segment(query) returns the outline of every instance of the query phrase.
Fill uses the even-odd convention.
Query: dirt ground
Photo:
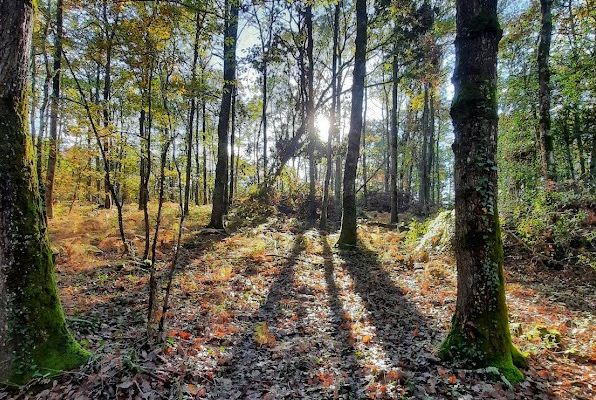
[[[53,242],[59,251],[57,271],[60,291],[69,326],[80,342],[94,354],[88,365],[53,378],[41,377],[17,392],[0,392],[0,399],[327,399],[502,399],[593,399],[596,382],[595,271],[570,267],[555,271],[530,263],[519,249],[506,247],[507,294],[513,340],[521,350],[530,354],[526,381],[513,387],[492,369],[465,370],[438,360],[435,350],[446,334],[455,305],[456,277],[453,258],[447,255],[412,254],[411,247],[405,244],[404,235],[370,223],[361,225],[362,247],[354,251],[340,251],[334,247],[336,236],[282,217],[272,217],[255,226],[244,227],[226,235],[200,231],[208,213],[202,207],[189,218],[181,262],[174,279],[172,307],[167,313],[166,341],[152,348],[145,345],[148,270],[121,259],[116,237],[110,235],[114,219],[110,211],[99,211],[77,222],[67,215],[60,215],[51,225]],[[160,255],[167,259],[174,235],[175,206],[165,216],[165,229]],[[142,237],[139,229],[129,232],[138,244]],[[157,267],[163,276],[170,264],[161,262]],[[135,226],[140,217],[135,215],[126,222]]]

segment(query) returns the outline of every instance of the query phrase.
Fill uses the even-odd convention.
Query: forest
[[[596,1],[585,0],[0,0],[0,399],[594,399],[596,395]]]

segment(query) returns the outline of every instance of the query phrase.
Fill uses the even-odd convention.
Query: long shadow
[[[357,378],[359,377],[354,373],[360,369],[356,356],[356,349],[353,342],[349,340],[348,332],[342,328],[344,307],[342,301],[339,296],[339,290],[335,278],[335,265],[333,259],[333,253],[328,241],[328,236],[323,232],[320,237],[320,241],[323,248],[324,268],[325,281],[329,298],[329,306],[332,313],[331,318],[333,325],[333,330],[332,335],[342,346],[341,353],[338,355],[341,361],[341,366],[344,371],[347,372],[348,380],[342,388],[340,394],[353,398],[357,396],[358,389],[366,384],[365,380]]]
[[[300,230],[297,234],[292,248],[283,267],[276,279],[271,285],[265,300],[256,312],[250,316],[250,322],[232,353],[225,366],[217,371],[214,384],[209,390],[208,398],[215,399],[245,398],[263,395],[267,392],[272,382],[266,381],[262,375],[266,375],[263,370],[269,368],[279,368],[279,374],[286,374],[289,379],[295,371],[291,368],[285,368],[284,359],[289,357],[283,357],[284,348],[281,356],[277,355],[278,360],[273,360],[270,348],[258,345],[255,340],[255,332],[260,324],[266,323],[269,329],[282,317],[281,303],[285,300],[293,300],[296,296],[294,289],[295,267],[299,261],[299,255],[305,250],[304,231]],[[298,324],[305,312],[298,302]],[[291,338],[290,334],[286,335],[285,339]],[[299,370],[302,366],[297,366]]]
[[[417,371],[427,369],[429,362],[434,362],[433,352],[441,333],[434,328],[435,322],[430,318],[420,313],[416,308],[406,297],[400,288],[395,285],[383,268],[375,252],[362,245],[354,250],[340,250],[339,254],[345,262],[345,268],[353,279],[355,291],[359,294],[369,314],[373,324],[376,328],[376,336],[380,344],[393,366],[399,367],[405,371]]]

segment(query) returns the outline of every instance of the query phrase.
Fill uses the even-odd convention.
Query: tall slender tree
[[[340,1],[338,1],[334,8],[333,19],[333,38],[332,61],[332,80],[331,84],[332,96],[332,103],[330,113],[330,129],[327,140],[327,158],[322,207],[320,221],[320,229],[327,229],[328,209],[329,204],[330,184],[333,166],[333,156],[332,145],[335,138],[339,134],[337,112],[337,105],[338,89],[337,74],[339,34]],[[337,176],[335,179],[339,179]]]
[[[511,343],[505,294],[505,280],[503,270],[503,250],[497,205],[497,170],[495,160],[498,122],[496,93],[498,44],[502,34],[497,15],[497,0],[457,0],[457,12],[456,61],[453,79],[455,90],[451,110],[455,136],[453,147],[455,158],[455,207],[456,219],[454,243],[456,256],[458,285],[456,310],[452,322],[451,331],[442,345],[440,355],[446,359],[455,359],[478,367],[495,366],[512,382],[521,380],[523,376],[516,366],[523,364],[523,358]]]
[[[183,204],[184,212],[188,215],[191,189],[191,179],[193,150],[193,136],[194,122],[196,110],[196,96],[195,92],[196,88],[196,71],[199,52],[199,42],[202,23],[202,14],[198,9],[195,18],[195,34],[193,46],[193,57],[191,69],[191,83],[193,90],[190,101],[189,119],[186,144],[186,152],[187,158],[185,174],[186,181],[184,193],[184,202]]]
[[[88,355],[73,338],[66,327],[65,319],[58,295],[54,272],[54,263],[44,220],[35,167],[32,141],[28,131],[26,98],[27,76],[30,57],[31,35],[34,10],[31,2],[16,0],[1,0],[0,5],[0,92],[0,149],[3,159],[0,166],[0,381],[24,382],[36,371],[52,373],[77,366],[84,362]]]
[[[47,218],[53,218],[53,209],[55,172],[58,152],[58,132],[59,106],[61,75],[62,46],[63,32],[63,4],[62,0],[58,0],[56,12],[56,26],[54,50],[53,72],[52,85],[52,93],[50,101],[50,143],[49,147],[45,197],[46,212]]]
[[[398,179],[397,175],[398,169],[398,124],[398,86],[399,82],[398,76],[399,68],[397,50],[398,52],[397,37],[398,32],[397,27],[397,22],[394,22],[395,26],[393,31],[394,39],[392,61],[392,93],[391,97],[392,101],[391,116],[390,143],[390,190],[391,194],[390,197],[391,201],[390,210],[390,223],[397,225],[399,221],[398,217],[399,207],[398,189],[397,185]]]
[[[539,147],[541,158],[541,168],[543,176],[546,182],[555,180],[555,175],[554,144],[551,129],[550,104],[551,102],[550,79],[550,69],[549,65],[552,30],[552,8],[553,0],[540,0],[541,10],[541,26],[538,48],[539,101]]]
[[[226,209],[226,190],[228,179],[228,157],[229,131],[232,96],[233,91],[236,84],[236,45],[238,24],[239,0],[229,0],[229,5],[226,1],[226,15],[224,41],[224,82],[221,105],[218,124],[218,139],[217,160],[215,178],[215,184],[213,192],[213,205],[209,227],[217,229],[224,229],[224,216]]]
[[[307,147],[309,163],[309,177],[308,218],[315,219],[317,214],[316,195],[316,170],[315,149],[317,137],[315,131],[314,77],[314,58],[313,17],[312,4],[307,2],[304,10],[306,33],[306,56],[307,60],[306,79],[306,127],[308,135],[308,147]]]
[[[357,242],[356,181],[357,166],[359,157],[362,126],[362,113],[364,85],[366,70],[367,27],[368,21],[366,0],[356,0],[356,31],[354,65],[352,91],[352,99],[350,121],[350,129],[348,135],[348,146],[345,163],[343,182],[342,211],[342,218],[340,236],[337,245],[341,247],[350,246],[355,246]]]

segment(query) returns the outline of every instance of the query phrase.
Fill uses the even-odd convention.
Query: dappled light
[[[593,399],[596,388],[596,115],[594,1],[401,0],[397,1],[257,1],[211,0],[129,1],[1,0],[0,11],[0,400],[83,400],[472,399]]]

